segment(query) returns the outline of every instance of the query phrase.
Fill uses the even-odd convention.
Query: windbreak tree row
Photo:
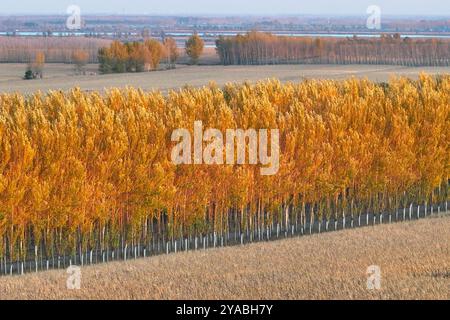
[[[450,165],[450,77],[433,78],[423,74],[418,81],[394,79],[388,84],[377,84],[365,80],[323,81],[283,84],[276,80],[250,84],[230,84],[221,89],[213,85],[198,89],[186,88],[164,95],[160,92],[146,92],[130,88],[122,90],[114,89],[103,94],[75,89],[67,93],[54,91],[26,96],[15,94],[0,94],[0,261],[27,261],[92,250],[105,251],[135,245],[145,246],[158,240],[242,232],[264,231],[275,224],[284,228],[294,222],[304,224],[308,217],[326,218],[349,217],[354,220],[366,212],[379,213],[448,200]],[[275,176],[261,176],[259,165],[176,165],[171,162],[172,131],[182,128],[192,131],[195,121],[202,121],[205,128],[230,129],[280,129],[280,170]]]
[[[30,63],[35,59],[36,55],[40,53],[45,55],[47,63],[74,63],[74,55],[77,51],[86,54],[86,63],[98,63],[98,53],[99,49],[109,46],[111,42],[110,40],[97,38],[73,37],[10,37],[0,36],[0,63]]]
[[[397,34],[392,35],[384,34],[379,38],[348,37],[343,39],[278,36],[267,33],[251,32],[244,35],[239,35],[231,37],[221,37],[216,41],[217,51],[222,64],[227,65],[293,64],[384,64],[410,66],[450,66],[450,41],[445,39],[423,39],[403,38]]]

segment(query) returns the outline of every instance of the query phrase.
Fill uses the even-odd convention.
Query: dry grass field
[[[194,252],[163,256],[123,263],[116,263],[82,268],[82,288],[78,291],[66,290],[66,275],[64,271],[55,271],[20,277],[0,278],[0,299],[292,299],[450,299],[450,215],[418,221],[338,232],[239,247],[218,249],[204,252]],[[382,273],[382,289],[378,291],[368,291],[366,270],[369,265],[379,265]]]
[[[58,90],[69,90],[74,87],[79,87],[84,90],[92,90],[101,91],[106,88],[131,86],[149,90],[155,89],[165,91],[179,88],[185,85],[189,85],[197,87],[205,85],[212,81],[221,86],[228,82],[238,82],[263,80],[269,78],[277,78],[284,82],[298,82],[304,79],[344,79],[352,77],[365,78],[375,81],[386,81],[393,76],[404,76],[416,79],[421,72],[432,74],[450,74],[450,67],[412,67],[390,66],[360,65],[289,65],[255,66],[231,66],[207,65],[194,66],[180,65],[174,70],[129,74],[89,75],[75,76],[73,66],[66,64],[47,64],[44,71],[44,79],[27,81],[22,79],[27,65],[20,64],[0,64],[0,92],[11,92],[32,93],[37,91]],[[96,73],[98,69],[96,65],[89,65],[86,70],[91,73]]]

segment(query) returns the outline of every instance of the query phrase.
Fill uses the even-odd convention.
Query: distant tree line
[[[217,52],[223,65],[292,64],[389,64],[409,66],[450,66],[450,40],[402,38],[399,34],[383,35],[379,38],[371,38],[349,37],[344,39],[278,36],[268,33],[250,32],[246,34],[229,37],[220,37],[216,42]]]
[[[47,63],[74,63],[74,53],[80,49],[87,54],[87,63],[97,63],[97,58],[98,50],[103,47],[108,46],[111,42],[110,40],[79,37],[10,37],[0,36],[0,63],[28,63],[32,62],[36,55],[41,53],[45,55]]]

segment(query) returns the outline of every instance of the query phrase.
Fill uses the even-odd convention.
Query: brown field
[[[269,78],[277,78],[284,82],[298,82],[304,79],[343,79],[352,77],[365,78],[375,81],[386,81],[393,76],[404,76],[416,79],[421,72],[432,74],[450,74],[450,67],[412,67],[390,66],[360,65],[293,65],[259,66],[228,66],[208,65],[194,66],[180,65],[174,70],[127,74],[91,75],[75,76],[73,66],[66,64],[47,64],[44,71],[44,80],[22,80],[27,65],[21,64],[0,64],[0,92],[12,92],[31,93],[39,90],[43,91],[52,90],[68,90],[74,87],[79,87],[84,90],[94,90],[101,91],[106,88],[132,86],[147,90],[158,89],[164,91],[179,88],[187,84],[196,87],[206,85],[212,80],[221,86],[228,82],[238,82],[263,80]],[[98,69],[96,65],[88,65],[87,72],[96,73]]]
[[[337,232],[239,247],[225,248],[207,251],[183,253],[128,262],[121,262],[82,268],[82,289],[78,291],[66,290],[66,275],[64,271],[55,271],[19,277],[0,278],[0,299],[239,299],[450,299],[450,215],[444,215],[419,221]],[[367,279],[366,270],[369,265],[379,265],[382,273],[382,291],[368,291],[366,283]]]

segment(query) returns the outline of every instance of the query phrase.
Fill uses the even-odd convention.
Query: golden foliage
[[[448,180],[450,169],[450,77],[446,76],[436,79],[423,74],[417,82],[401,78],[382,85],[363,80],[331,81],[308,81],[298,84],[282,84],[276,80],[250,84],[230,84],[221,90],[213,85],[199,89],[187,88],[164,95],[159,92],[146,92],[130,88],[122,90],[114,89],[102,94],[75,89],[67,93],[52,91],[47,94],[38,93],[27,97],[17,94],[0,94],[0,222],[1,254],[8,252],[10,259],[25,258],[29,245],[42,243],[48,255],[50,250],[59,254],[77,248],[114,247],[121,243],[145,243],[157,235],[177,236],[210,232],[225,232],[237,224],[241,230],[256,228],[274,220],[284,222],[284,212],[293,220],[303,216],[308,205],[319,215],[336,216],[346,211],[354,215],[367,211],[378,212],[414,203],[448,200]],[[170,139],[173,130],[181,128],[191,129],[195,120],[202,120],[205,127],[222,129],[279,128],[281,152],[280,171],[276,176],[260,176],[256,166],[174,166],[169,158],[173,144]]]
[[[193,64],[198,64],[199,59],[204,49],[204,42],[202,38],[197,34],[193,34],[186,42],[186,46],[185,50],[187,55],[190,57],[192,65]]]

